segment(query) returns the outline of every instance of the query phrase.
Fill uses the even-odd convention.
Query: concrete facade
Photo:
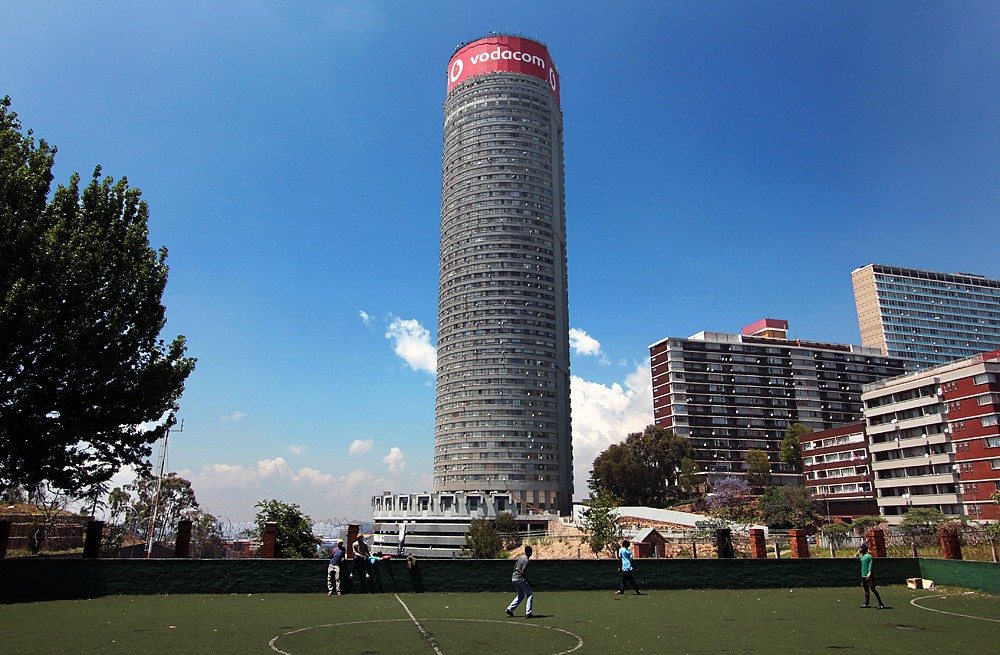
[[[1000,348],[1000,281],[973,274],[950,274],[873,264],[852,270],[852,283],[863,345],[878,348],[886,355],[913,360],[918,368],[926,368]]]
[[[462,72],[467,76],[474,58],[462,59],[461,52],[512,40],[541,55],[533,60],[548,63],[551,83],[530,74],[497,70],[464,77],[448,93],[444,108],[440,275],[433,489],[437,492],[502,492],[527,510],[569,512],[573,492],[569,392],[568,302],[562,116],[555,84],[555,69],[543,44],[516,37],[488,37],[460,47],[448,68],[453,80]],[[500,63],[501,45],[497,46],[495,59]]]

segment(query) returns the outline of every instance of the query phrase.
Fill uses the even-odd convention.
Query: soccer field
[[[1000,596],[961,590],[914,590],[890,586],[880,590],[889,610],[861,609],[862,590],[842,588],[651,591],[645,596],[616,596],[609,592],[535,592],[534,620],[525,619],[523,603],[514,619],[503,612],[513,593],[447,593],[336,596],[292,594],[134,596],[0,605],[0,643],[6,653],[259,653],[312,654],[552,655],[570,653],[827,653],[834,649],[882,655],[957,652],[966,654],[997,653],[1000,633]]]

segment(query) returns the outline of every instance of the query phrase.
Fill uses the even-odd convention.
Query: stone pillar
[[[732,540],[730,528],[721,528],[716,530],[717,557],[721,559],[730,559],[735,557],[735,551]]]
[[[192,533],[192,521],[189,519],[183,519],[179,521],[175,543],[174,558],[186,558],[190,557],[190,548]]]
[[[266,558],[275,558],[277,553],[276,534],[277,526],[275,522],[266,522],[264,531],[261,557]]]
[[[810,556],[806,531],[801,529],[791,529],[789,532],[789,539],[791,554],[791,558],[808,558]]]
[[[869,552],[875,557],[886,557],[885,533],[881,529],[871,528],[865,534],[865,540],[869,547]]]
[[[11,530],[11,521],[7,520],[0,520],[0,559],[5,559],[8,546]]]
[[[83,552],[83,558],[88,559],[95,559],[100,557],[100,548],[103,534],[104,522],[102,521],[92,520],[87,523],[84,547]]]
[[[765,559],[767,556],[767,549],[765,539],[764,530],[759,528],[749,530],[750,548],[751,558],[756,559]]]
[[[958,532],[954,530],[945,530],[940,533],[940,542],[942,550],[942,555],[944,559],[959,560],[963,559],[960,540]]]

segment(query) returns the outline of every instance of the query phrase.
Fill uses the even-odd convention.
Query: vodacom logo
[[[554,68],[549,68],[548,75],[548,80],[553,92],[557,91],[557,83],[556,76]]]
[[[456,82],[463,72],[464,66],[463,60],[460,58],[456,58],[451,67],[449,73],[449,78],[452,83]]]

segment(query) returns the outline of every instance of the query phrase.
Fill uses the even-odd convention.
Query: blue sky
[[[298,503],[315,518],[367,518],[370,493],[430,488],[434,412],[433,349],[436,326],[442,114],[446,65],[455,46],[492,30],[519,32],[547,42],[563,81],[571,326],[580,331],[571,363],[578,497],[594,454],[652,420],[646,346],[662,338],[707,330],[732,331],[763,316],[787,318],[796,337],[858,343],[849,271],[871,262],[1000,277],[997,234],[1000,180],[1000,5],[994,2],[337,3],[71,3],[7,1],[0,24],[0,94],[10,94],[25,126],[58,146],[57,181],[101,163],[107,175],[127,176],[151,205],[151,242],[170,248],[166,335],[185,334],[199,363],[182,400],[183,432],[172,436],[168,465],[191,479],[204,508],[237,521],[251,517],[256,500],[273,497]]]

